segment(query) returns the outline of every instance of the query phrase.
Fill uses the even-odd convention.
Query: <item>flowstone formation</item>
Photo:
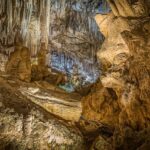
[[[63,94],[56,90],[47,91],[46,88],[40,88],[34,83],[27,83],[19,81],[14,79],[13,80],[6,77],[0,77],[0,150],[25,150],[29,149],[34,150],[42,150],[42,149],[46,150],[53,149],[55,150],[60,149],[69,149],[71,150],[85,149],[85,144],[83,136],[79,130],[74,124],[79,118],[81,113],[81,107],[79,102],[74,102],[73,97],[71,102],[71,97],[64,96],[66,93]],[[64,101],[62,97],[64,97]]]
[[[48,70],[48,67],[46,65],[46,57],[47,51],[45,43],[43,43],[42,42],[41,47],[37,55],[37,63],[32,65],[32,80],[35,81],[42,80],[47,77],[50,73]]]
[[[95,82],[99,74],[98,63],[96,57],[96,51],[98,50],[100,41],[103,39],[102,35],[98,31],[98,27],[95,21],[93,16],[95,12],[95,7],[98,3],[96,1],[95,5],[91,2],[87,1],[67,0],[31,0],[25,1],[21,0],[0,0],[0,31],[1,35],[0,40],[0,54],[3,55],[2,58],[6,57],[6,59],[9,59],[9,55],[14,51],[14,46],[17,39],[22,38],[22,45],[28,48],[30,52],[31,62],[32,66],[33,65],[37,64],[38,55],[41,48],[41,44],[45,43],[44,49],[48,50],[47,51],[46,56],[46,64],[48,68],[53,68],[63,72],[68,73],[69,69],[71,73],[71,70],[69,66],[69,58],[73,60],[73,64],[77,65],[81,74],[86,82]],[[53,64],[51,61],[53,56],[52,53],[53,51],[57,53],[59,60],[55,60]],[[0,65],[4,66],[6,60],[4,59],[0,64]],[[64,55],[63,58],[62,51]],[[90,71],[87,69],[90,68]]]
[[[83,100],[83,114],[84,118],[93,121],[99,122],[98,131],[104,126],[108,128],[101,133],[102,137],[105,137],[105,142],[110,143],[113,149],[128,150],[126,149],[135,150],[148,150],[150,147],[150,136],[149,132],[150,128],[150,88],[150,61],[150,19],[149,14],[150,14],[148,5],[149,3],[147,0],[147,4],[142,1],[138,1],[130,3],[124,0],[122,1],[116,0],[118,1],[108,1],[112,9],[112,13],[105,15],[97,15],[95,18],[99,26],[101,31],[105,37],[105,40],[100,51],[98,53],[98,57],[101,61],[102,65],[102,74],[99,82],[92,88],[92,92],[86,97]],[[108,145],[106,149],[112,149]],[[99,141],[95,145],[95,149],[97,146]],[[100,145],[99,149],[104,145],[98,144]],[[109,136],[106,137],[107,133]]]
[[[5,67],[6,73],[12,76],[14,77],[12,78],[18,78],[23,81],[28,82],[32,81],[31,80],[31,68],[30,53],[28,48],[26,47],[20,46],[22,45],[18,46],[20,45],[16,46],[14,52],[11,53],[10,56],[9,60],[7,62]]]

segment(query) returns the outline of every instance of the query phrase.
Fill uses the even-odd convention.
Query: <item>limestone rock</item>
[[[19,46],[17,46],[14,51],[14,52],[11,53],[7,63],[6,64],[6,72],[12,76],[13,77],[17,77],[21,80],[23,81],[30,82],[31,78],[31,67],[30,56],[29,49],[25,47]]]
[[[83,111],[82,115],[83,115],[85,119],[98,122],[105,124],[111,124],[112,128],[115,127],[115,126],[118,121],[118,116],[120,111],[118,101],[117,103],[117,98],[118,98],[115,91],[111,88],[104,88],[102,85],[102,83],[98,83],[92,88],[92,92],[87,96],[82,99],[82,103]]]
[[[74,99],[63,97],[55,96],[51,93],[45,92],[38,88],[33,87],[35,88],[30,87],[30,88],[23,87],[19,89],[23,95],[29,99],[34,103],[40,106],[49,112],[66,120],[74,122],[78,122],[78,121],[80,118],[82,111],[81,102]],[[58,92],[56,91],[55,91],[56,93]]]
[[[41,46],[40,50],[37,55],[37,64],[34,64],[33,62],[32,69],[32,81],[41,80],[42,80],[47,77],[50,73],[48,70],[48,68],[46,64],[46,56],[47,52],[45,43],[42,43]]]
[[[0,71],[5,72],[5,67],[8,60],[8,57],[6,55],[2,54],[0,54],[0,61],[1,59],[0,64]]]
[[[6,149],[17,150],[15,149],[23,150],[30,149],[39,150],[43,149],[47,150],[52,149],[56,150],[67,149],[77,150],[80,149],[84,149],[82,136],[80,134],[76,133],[71,129],[60,123],[56,120],[55,119],[51,119],[45,120],[41,112],[32,109],[28,116],[24,117],[24,116],[17,113],[12,109],[6,108],[1,108],[0,115],[0,124],[1,128],[0,137],[0,149]]]
[[[96,150],[94,149],[99,150],[112,150],[112,146],[110,145],[108,141],[106,141],[103,137],[99,136],[94,142],[92,147],[91,150]]]
[[[148,16],[149,13],[148,8],[149,3],[148,0],[147,1],[141,0],[136,1],[120,0],[108,0],[108,1],[115,16],[129,17],[133,17]]]
[[[68,124],[64,121],[59,118],[52,115],[47,111],[41,107],[32,102],[24,96],[18,91],[18,84],[20,84],[18,80],[14,82],[9,82],[1,77],[0,80],[0,135],[0,149],[23,150],[31,149],[32,150],[40,150],[44,149],[47,150],[52,149],[56,150],[67,149],[73,150],[84,149],[84,140],[82,135],[78,129],[73,125]],[[30,88],[30,91],[36,92],[39,90]],[[27,85],[30,83],[22,83]]]
[[[138,18],[139,13],[144,16],[144,13],[146,16],[146,10],[145,12],[136,12],[135,14],[131,14],[125,15],[125,7],[124,9],[119,6],[126,1],[116,1],[110,1],[118,7],[119,13],[118,15],[113,11],[115,18],[112,13],[104,16],[96,16],[96,20],[105,36],[105,40],[102,46],[100,51],[98,53],[98,57],[101,61],[104,72],[100,77],[100,81],[96,85],[92,92],[88,96],[84,97],[83,102],[83,116],[88,120],[92,120],[113,127],[116,131],[116,138],[113,139],[114,144],[113,145],[114,149],[124,149],[122,150],[130,149],[132,150],[145,147],[144,148],[148,147],[147,141],[149,136],[148,132],[142,137],[138,136],[141,133],[150,128],[149,115],[150,114],[149,109],[150,105],[149,100],[150,96],[150,92],[149,88],[150,84],[150,67],[149,69],[150,63],[149,61],[150,57],[150,49],[149,45],[150,41],[149,26],[149,17],[145,18]],[[139,140],[141,143],[136,142],[137,137],[133,136],[137,135]],[[135,15],[136,19],[131,19]],[[125,16],[123,18],[118,16]],[[140,9],[144,9],[141,6]],[[144,138],[146,140],[141,140]],[[131,135],[126,134],[130,133]],[[140,3],[141,1],[137,1]],[[131,8],[132,6],[128,6]],[[130,16],[131,18],[127,18]]]

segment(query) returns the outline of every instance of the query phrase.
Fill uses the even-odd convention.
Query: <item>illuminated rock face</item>
[[[5,66],[5,69],[8,74],[12,76],[14,77],[12,78],[18,78],[23,81],[28,82],[32,81],[31,80],[31,68],[30,53],[28,48],[20,46],[21,47],[17,46],[15,49],[15,51],[11,53],[10,57]]]
[[[28,48],[30,52],[31,62],[32,65],[36,63],[39,51],[42,43],[45,43],[45,48],[47,49],[46,60],[46,64],[48,67],[52,67],[51,60],[51,51],[55,50],[58,54],[63,51],[65,55],[65,62],[67,62],[67,58],[69,57],[74,60],[74,63],[78,65],[80,72],[88,81],[93,82],[96,80],[99,75],[98,69],[98,65],[96,57],[96,52],[99,47],[99,43],[102,39],[102,35],[98,31],[98,27],[93,17],[89,15],[93,13],[91,11],[88,16],[86,12],[78,10],[74,4],[70,5],[70,2],[65,0],[64,1],[58,0],[30,0],[24,2],[19,0],[0,0],[0,31],[1,35],[0,40],[0,52],[9,60],[9,56],[15,49],[16,44],[21,37],[22,41],[22,45]],[[64,69],[63,67],[63,72],[67,71],[67,65],[66,63]],[[1,65],[5,65],[5,60],[3,60]],[[82,1],[80,2],[75,2],[81,6]],[[61,62],[55,62],[59,64]],[[86,71],[89,69],[90,67],[90,71]],[[59,69],[58,67],[54,69]],[[94,78],[91,77],[94,76]]]
[[[58,96],[60,95],[57,96],[57,90],[47,92],[41,91],[43,90],[37,87],[32,87],[28,88],[26,87],[22,87],[19,89],[22,94],[23,95],[37,105],[43,108],[50,113],[55,115],[65,120],[71,121],[74,122],[78,122],[80,118],[82,111],[82,109],[80,99],[68,97],[68,98],[62,95],[62,97]],[[55,92],[55,94],[52,93]],[[54,86],[53,88],[55,88]]]
[[[98,136],[91,146],[91,149],[110,150],[114,149],[121,150],[144,150],[149,149],[150,125],[150,103],[149,99],[150,95],[150,64],[149,60],[150,54],[150,35],[149,0],[108,0],[113,12],[109,14],[97,15],[95,19],[100,28],[101,33],[105,36],[105,40],[100,50],[97,54],[98,58],[101,62],[102,75],[97,83],[92,87],[89,95],[83,98],[82,107],[80,99],[73,95],[73,98],[68,94],[56,87],[42,81],[33,83],[29,82],[34,74],[33,79],[41,80],[45,78],[49,73],[46,65],[50,65],[49,58],[46,62],[46,49],[50,50],[62,51],[67,55],[74,58],[77,62],[85,60],[86,67],[86,72],[91,69],[89,64],[97,64],[96,55],[97,45],[101,37],[98,34],[96,25],[92,18],[88,17],[86,13],[81,14],[80,8],[73,7],[74,12],[66,5],[66,1],[52,0],[28,0],[24,1],[18,0],[0,0],[0,30],[1,34],[0,41],[0,69],[1,73],[0,84],[0,149],[50,149],[71,149],[80,150],[84,149],[84,143],[83,136],[75,126],[75,123],[79,121],[86,132],[93,132],[88,138],[94,138],[95,131]],[[18,48],[17,45],[20,40],[23,42]],[[43,49],[41,43],[45,43]],[[64,77],[60,76],[60,81]],[[56,115],[53,118],[51,114]],[[93,73],[97,72],[96,68]]]
[[[65,114],[67,110],[69,111],[69,104],[61,99],[60,100],[55,98],[51,96],[49,97],[53,101],[49,102],[50,107],[51,105],[51,109],[46,110],[46,105],[49,99],[44,99],[49,96],[45,94],[47,93],[42,92],[46,95],[41,95],[37,89],[38,88],[34,88],[28,87],[28,91],[23,88],[19,88],[22,82],[18,83],[17,80],[6,80],[0,77],[0,148],[1,150],[5,149],[16,150],[16,149],[21,150],[25,150],[29,149],[34,150],[39,150],[43,149],[47,150],[52,149],[56,150],[59,149],[68,149],[72,150],[84,149],[84,142],[83,137],[81,133],[78,129],[74,127],[71,121],[78,118],[78,111],[73,115],[74,111]],[[68,121],[64,121],[59,118],[55,116],[55,117],[49,113],[49,110],[54,111],[57,116],[58,111],[60,115],[64,116],[66,115]],[[31,94],[34,93],[32,99],[35,95],[39,95],[35,99],[30,101]],[[64,107],[64,111],[59,108],[64,101]],[[52,108],[52,103],[55,103],[56,99],[58,103]],[[25,84],[31,87],[31,84],[27,83]],[[71,106],[73,109],[73,104],[70,103],[70,108]],[[30,97],[28,97],[27,92],[30,94]],[[40,104],[44,105],[40,107]],[[75,108],[77,111],[77,107],[74,107]],[[65,106],[68,108],[66,110]],[[40,98],[40,100],[37,99]],[[45,109],[44,107],[45,104]]]
[[[36,110],[32,110],[26,118],[23,117],[23,115],[18,114],[12,109],[8,109],[10,108],[4,109],[2,105],[1,107],[0,118],[1,125],[2,123],[3,128],[1,128],[0,139],[0,147],[1,149],[10,148],[11,150],[15,149],[14,150],[18,149],[19,150],[34,149],[38,150],[39,149],[46,149],[44,150],[53,149],[72,149],[76,150],[81,148],[83,149],[84,148],[83,143],[83,139],[81,135],[79,134],[74,133],[74,130],[67,127],[55,119],[51,119],[45,120],[41,112],[40,112]]]
[[[105,126],[109,126],[110,129],[114,128],[114,134],[110,140],[112,142],[115,149],[143,149],[149,147],[148,142],[150,124],[149,120],[150,116],[150,100],[150,88],[149,90],[150,82],[150,61],[149,63],[150,55],[150,48],[149,44],[150,40],[150,34],[148,24],[149,26],[150,19],[143,8],[138,5],[143,13],[141,18],[139,18],[139,14],[134,13],[134,18],[128,18],[128,16],[133,16],[129,14],[124,16],[120,14],[117,16],[112,8],[113,12],[107,15],[97,15],[96,20],[99,26],[101,31],[105,35],[105,40],[100,51],[98,52],[98,56],[102,63],[102,75],[99,82],[93,87],[93,91],[88,96],[83,99],[83,116],[88,119],[100,122]],[[125,12],[125,10],[120,7],[119,12]],[[116,3],[120,1],[114,1]],[[139,144],[140,140],[142,142]]]

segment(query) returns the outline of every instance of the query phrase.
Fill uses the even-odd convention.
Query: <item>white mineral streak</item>
[[[24,4],[25,6],[23,7],[27,8],[23,10],[23,14],[21,27],[21,31],[23,39],[25,39],[26,36],[28,31],[28,27],[31,19],[33,9],[32,0],[30,0]]]
[[[0,55],[0,71],[4,72],[5,70],[5,66],[7,62],[8,59],[5,55],[1,54]]]
[[[13,39],[12,38],[11,44],[13,44],[15,37],[16,33],[19,32],[24,40],[25,45],[32,49],[33,47],[33,51],[38,50],[39,46],[39,42],[45,42],[47,46],[50,38],[53,36],[51,32],[53,32],[51,27],[52,23],[51,22],[54,18],[58,19],[62,17],[65,17],[65,15],[71,15],[65,12],[67,7],[72,7],[68,5],[67,1],[63,0],[64,1],[56,0],[57,1],[49,0],[26,0],[22,1],[18,0],[1,0],[0,3],[0,29],[1,35],[0,39],[3,44],[6,45],[8,41],[10,42],[9,38],[10,34]],[[87,31],[87,26],[96,36],[97,34],[97,28],[92,16],[87,17],[86,13],[82,13],[80,12],[75,16],[81,23],[82,24],[78,26],[78,29],[75,29],[75,32],[79,30],[81,33]],[[33,32],[31,34],[31,25],[35,28]],[[34,41],[33,45],[32,47],[32,42],[26,41],[28,40]],[[30,35],[31,39],[27,39]],[[80,26],[85,26],[85,28],[84,28]],[[55,36],[55,32],[54,30],[54,34]]]
[[[96,49],[99,49],[95,45],[99,44],[93,44],[96,41],[101,39],[100,33],[98,32],[98,28],[94,19],[92,15],[87,15],[87,11],[82,11],[79,9],[84,9],[84,6],[82,6],[82,1],[77,2],[75,6],[66,0],[0,0],[0,34],[1,32],[0,41],[0,51],[5,52],[7,56],[13,51],[10,51],[15,44],[19,39],[23,39],[23,44],[30,49],[31,53],[31,59],[35,60],[37,57],[37,53],[40,49],[41,42],[44,42],[46,44],[46,48],[51,52],[51,50],[56,50],[57,52],[64,51],[65,55],[73,58],[78,65],[80,65],[80,60],[84,60],[83,67],[85,71],[89,66],[93,70],[95,70],[94,67],[96,53]],[[49,66],[51,65],[51,55],[49,54],[46,64]],[[68,57],[65,57],[65,63]],[[95,74],[95,71],[94,71],[90,74]],[[84,75],[89,76],[87,72]],[[91,47],[91,44],[95,46]]]
[[[81,115],[82,111],[81,102],[73,99],[60,98],[55,96],[51,93],[42,92],[39,88],[34,88],[30,87],[30,88],[21,87],[20,90],[21,93],[33,102],[38,105],[45,109],[49,112],[66,120],[68,120],[76,122],[78,121]]]
[[[1,108],[0,117],[0,125],[3,125],[3,129],[0,134],[1,139],[6,139],[10,142],[12,141],[16,143],[17,144],[19,148],[26,149],[30,148],[33,149],[48,149],[53,147],[51,146],[59,146],[64,145],[67,147],[73,146],[75,150],[78,149],[83,146],[83,139],[81,135],[80,137],[80,134],[74,132],[74,130],[67,127],[60,122],[55,119],[50,118],[52,119],[45,120],[42,113],[34,109],[29,112],[28,116],[24,118],[21,114],[17,114],[13,109],[4,108],[6,109]]]
[[[49,32],[50,18],[50,0],[43,0],[42,10],[40,18],[41,24],[40,28],[41,26],[41,42],[42,42],[46,43],[46,47],[48,47]]]
[[[26,0],[22,1],[18,0],[12,1],[14,0],[1,0],[0,3],[0,29],[1,35],[0,40],[3,46],[5,46],[9,44],[13,44],[15,40],[15,37],[18,32],[20,33],[21,37],[24,41],[24,45],[25,45],[31,49],[31,53],[35,56],[39,48],[40,41],[44,42],[48,45],[49,30],[50,20],[49,15],[50,17],[50,9],[51,5],[50,4],[51,0]]]
[[[9,22],[8,20],[8,25],[7,30],[8,28],[7,32],[10,33],[12,29],[12,8],[13,10],[12,5],[12,1],[10,0],[11,1],[7,1],[7,15]]]

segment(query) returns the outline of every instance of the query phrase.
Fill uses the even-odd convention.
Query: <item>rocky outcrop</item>
[[[26,95],[21,94],[18,89],[18,85],[22,85],[14,80],[6,80],[0,77],[0,149],[3,150],[7,149],[12,150],[25,150],[29,149],[36,150],[40,150],[44,149],[47,150],[52,149],[56,150],[61,149],[68,149],[72,150],[84,149],[84,142],[83,137],[79,130],[71,123],[64,121],[59,118],[52,115],[47,111],[35,103],[29,100]],[[57,111],[59,109],[58,106],[61,106],[60,101],[58,102]],[[54,98],[52,103],[56,103]],[[72,112],[68,112],[68,117]],[[31,91],[31,88],[28,89]],[[23,92],[23,88],[21,91]],[[61,114],[61,112],[58,113]],[[65,106],[68,107],[70,106]]]
[[[96,20],[99,26],[101,31],[105,35],[105,40],[100,51],[98,53],[98,57],[101,61],[102,65],[102,74],[99,82],[93,87],[92,91],[88,96],[83,99],[83,116],[88,119],[96,121],[108,126],[114,129],[114,134],[112,137],[112,144],[114,149],[142,149],[146,148],[145,144],[148,143],[148,139],[149,135],[148,133],[150,125],[150,114],[149,110],[150,104],[149,100],[150,96],[150,92],[149,88],[150,84],[150,65],[149,61],[150,57],[150,51],[149,44],[150,40],[149,23],[150,19],[148,15],[147,9],[147,5],[144,4],[144,8],[140,6],[142,1],[138,1],[138,7],[134,7],[134,3],[128,7],[126,7],[127,1],[119,1],[110,1],[113,13],[106,15],[97,15]],[[133,8],[133,6],[139,13],[141,10],[140,16]],[[119,14],[116,14],[116,10],[119,10]],[[128,15],[126,9],[135,12],[128,11]]]
[[[108,1],[115,16],[128,17],[133,17],[148,16],[149,12],[149,8],[146,6],[149,5],[149,0],[136,0],[138,1],[132,0],[108,0]]]
[[[66,68],[66,61],[68,55],[75,60],[77,64],[86,64],[81,67],[85,75],[93,73],[97,76],[97,67],[93,67],[93,63],[97,64],[96,53],[97,45],[101,37],[97,31],[97,27],[87,12],[82,13],[82,8],[76,6],[85,5],[88,12],[89,5],[93,5],[92,1],[82,1],[71,3],[71,1],[47,0],[40,1],[0,0],[0,30],[1,34],[0,41],[0,72],[1,79],[0,77],[0,149],[41,149],[85,149],[83,136],[75,125],[78,125],[87,139],[87,145],[88,149],[123,150],[149,150],[150,144],[150,103],[149,99],[150,95],[150,64],[149,60],[150,56],[150,6],[149,0],[108,0],[112,10],[110,14],[98,15],[95,18],[101,32],[106,39],[97,55],[101,63],[101,68],[102,72],[96,84],[91,86],[91,92],[82,99],[82,107],[79,94],[68,94],[57,87],[46,82],[31,82],[29,81],[41,80],[54,81],[54,76],[49,75],[47,65],[50,65],[50,59],[52,49],[57,52],[60,63],[64,62]],[[58,77],[55,84],[60,84],[65,78],[65,74]],[[21,45],[17,45],[18,40],[23,38]],[[47,59],[47,47],[49,52],[48,62],[46,65]],[[84,93],[84,89],[79,92]],[[62,55],[65,58],[61,59]],[[64,55],[60,52],[62,50]],[[93,12],[93,6],[91,11]]]
[[[0,135],[0,148],[1,150],[5,149],[16,150],[16,149],[21,150],[32,149],[37,150],[46,149],[44,150],[52,149],[56,150],[57,149],[68,149],[73,150],[71,149],[77,150],[81,148],[83,149],[84,145],[82,136],[72,129],[67,127],[61,123],[54,119],[47,119],[45,120],[41,112],[32,109],[28,116],[24,117],[23,115],[19,114],[18,114],[12,109],[6,108],[0,103],[1,104],[0,121],[1,130]]]
[[[80,118],[82,111],[81,103],[80,101],[70,97],[67,98],[66,96],[62,97],[56,96],[54,95],[58,93],[57,92],[56,90],[52,91],[41,91],[43,90],[37,87],[32,87],[28,88],[26,87],[22,87],[21,86],[20,91],[23,95],[29,99],[34,103],[40,106],[49,112],[53,114],[66,120],[74,122],[78,122]],[[64,95],[66,94],[67,96],[67,93],[64,93]],[[55,92],[55,94],[52,93]]]
[[[42,80],[47,77],[50,73],[48,70],[48,68],[46,64],[46,56],[48,51],[46,49],[46,45],[47,44],[43,43],[42,42],[40,50],[37,55],[37,59],[34,63],[33,61],[32,68],[32,78],[31,76],[32,80],[32,81],[41,80]]]
[[[30,54],[29,49],[20,45],[21,46],[16,46],[15,51],[11,53],[10,57],[5,66],[6,73],[10,75],[14,78],[18,78],[23,81],[30,82],[31,80],[31,67]]]
[[[111,145],[107,140],[100,136],[95,140],[95,141],[92,146],[91,149],[92,150],[96,150],[94,149],[101,150],[112,150],[112,146]]]
[[[92,80],[96,80],[99,74],[94,73],[98,70],[96,55],[96,51],[100,48],[98,43],[103,39],[99,31],[98,33],[98,27],[94,19],[90,14],[92,14],[95,6],[92,6],[92,3],[88,4],[88,16],[85,10],[85,2],[81,1],[63,0],[65,1],[57,0],[32,0],[28,1],[12,0],[0,0],[0,34],[1,32],[0,41],[0,54],[3,55],[9,59],[10,55],[14,50],[15,42],[18,42],[18,39],[22,39],[22,46],[29,48],[30,53],[31,65],[37,63],[39,52],[41,48],[42,43],[45,43],[45,49],[47,49],[46,58],[46,63],[48,69],[52,67],[58,70],[62,70],[63,72],[67,72],[70,68],[68,67],[70,62],[68,58],[72,59],[74,64],[78,65],[80,72],[85,79]],[[55,57],[56,60],[54,64],[51,63],[52,58],[51,57],[52,51],[56,51],[59,61]],[[47,74],[46,72],[42,73],[39,73],[40,68],[37,69],[34,65],[34,74],[39,74],[38,78],[42,78],[43,74]],[[3,58],[0,63],[2,65],[6,62]],[[60,67],[59,62],[63,65]],[[95,75],[94,79],[90,78]],[[61,54],[63,52],[65,56]],[[87,69],[90,67],[90,70]]]

